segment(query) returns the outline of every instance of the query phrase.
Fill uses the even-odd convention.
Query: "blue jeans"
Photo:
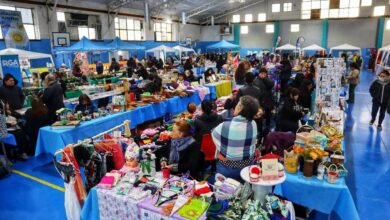
[[[236,180],[242,183],[246,183],[245,182],[241,177],[240,174],[241,169],[237,168],[233,168],[227,167],[222,164],[218,161],[216,167],[216,172],[221,174],[225,176],[227,178],[231,178]]]

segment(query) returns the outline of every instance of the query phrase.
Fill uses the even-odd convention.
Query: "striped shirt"
[[[212,137],[217,150],[219,152],[225,157],[229,160],[233,160],[237,161],[241,160],[245,160],[253,157],[255,151],[255,147],[257,139],[257,126],[254,120],[250,121],[241,116],[236,116],[231,121],[227,121],[222,123],[215,128],[212,133]]]

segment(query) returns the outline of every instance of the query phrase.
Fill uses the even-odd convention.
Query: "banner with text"
[[[0,67],[2,79],[6,73],[9,73],[14,76],[14,77],[18,82],[17,86],[22,87],[22,73],[20,68],[19,59],[18,55],[2,55],[3,56],[0,56],[1,65]]]
[[[28,49],[29,44],[29,40],[23,24],[21,13],[21,12],[17,11],[5,10],[0,10],[0,25],[2,30],[2,34],[7,48],[14,48],[21,49],[25,50]]]

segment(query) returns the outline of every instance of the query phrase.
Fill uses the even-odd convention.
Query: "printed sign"
[[[3,78],[5,74],[9,73],[14,76],[18,82],[17,86],[22,87],[22,75],[20,67],[18,55],[2,55],[1,57],[0,55],[1,66],[1,70],[2,76]]]

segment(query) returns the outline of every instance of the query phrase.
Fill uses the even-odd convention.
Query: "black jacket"
[[[120,70],[120,66],[118,62],[112,62],[109,68],[109,72],[115,71],[119,71]]]
[[[379,80],[375,80],[371,85],[369,91],[374,101],[381,103],[388,103],[390,98],[390,83],[384,84],[382,84]]]
[[[199,179],[201,171],[202,172],[202,168],[204,164],[204,156],[200,149],[200,145],[199,142],[195,141],[184,150],[179,152],[178,172],[174,172],[171,174],[182,174],[187,172],[190,171],[191,176],[195,178]],[[159,149],[156,154],[158,161],[159,162],[162,157],[164,157],[169,159],[170,147],[170,143],[165,147],[164,148],[166,149]]]
[[[238,102],[238,101],[237,99],[233,100],[229,98],[228,98],[225,103],[224,105],[224,109],[229,110],[234,109],[236,106]]]
[[[24,129],[29,138],[29,139],[32,143],[30,144],[35,148],[38,136],[39,130],[40,128],[45,126],[50,125],[48,116],[46,115],[41,115],[38,117],[32,117],[32,110],[31,108],[26,111],[25,116],[26,123],[25,124]]]
[[[311,91],[310,91],[306,88],[300,88],[300,91],[298,100],[298,104],[304,108],[306,108],[310,109],[311,107],[311,102],[312,100],[311,95]]]
[[[247,95],[251,96],[255,98],[259,101],[260,106],[262,106],[264,105],[264,101],[263,97],[264,97],[263,93],[261,92],[259,88],[258,88],[252,84],[248,85],[246,85],[240,88],[237,94],[237,100],[241,99],[239,98],[246,95]]]
[[[11,109],[14,110],[21,109],[23,106],[25,100],[25,96],[21,88],[17,86],[8,86],[4,85],[0,87],[0,98],[8,103]]]
[[[280,111],[279,116],[279,130],[286,132],[290,131],[294,133],[298,130],[299,126],[299,119],[303,118],[303,114],[301,111],[301,106],[298,105],[295,101],[290,98],[286,98],[286,99]]]
[[[281,74],[280,76],[281,80],[289,80],[291,76],[292,67],[290,62],[287,60],[283,60],[279,63],[283,65],[282,69],[281,70]]]
[[[46,105],[48,109],[49,115],[49,117],[54,121],[56,116],[55,112],[59,109],[63,108],[64,106],[63,94],[61,86],[59,83],[56,82],[46,88],[43,93],[42,100]]]
[[[142,68],[138,69],[136,73],[137,73],[138,76],[143,78],[144,80],[147,79],[148,79],[149,75],[147,71],[143,66]]]
[[[218,125],[223,122],[223,118],[219,115],[215,113],[211,113],[210,115],[204,114],[203,114],[196,118],[194,122],[195,132],[195,139],[201,144],[202,136],[208,133],[211,133],[211,130],[215,128]]]
[[[258,77],[257,76],[254,82],[254,86],[255,86],[260,89],[260,90],[263,94],[263,106],[261,106],[267,110],[272,110],[274,107],[274,101],[272,91],[274,86],[274,82],[272,79],[268,78],[266,78],[262,79]]]

